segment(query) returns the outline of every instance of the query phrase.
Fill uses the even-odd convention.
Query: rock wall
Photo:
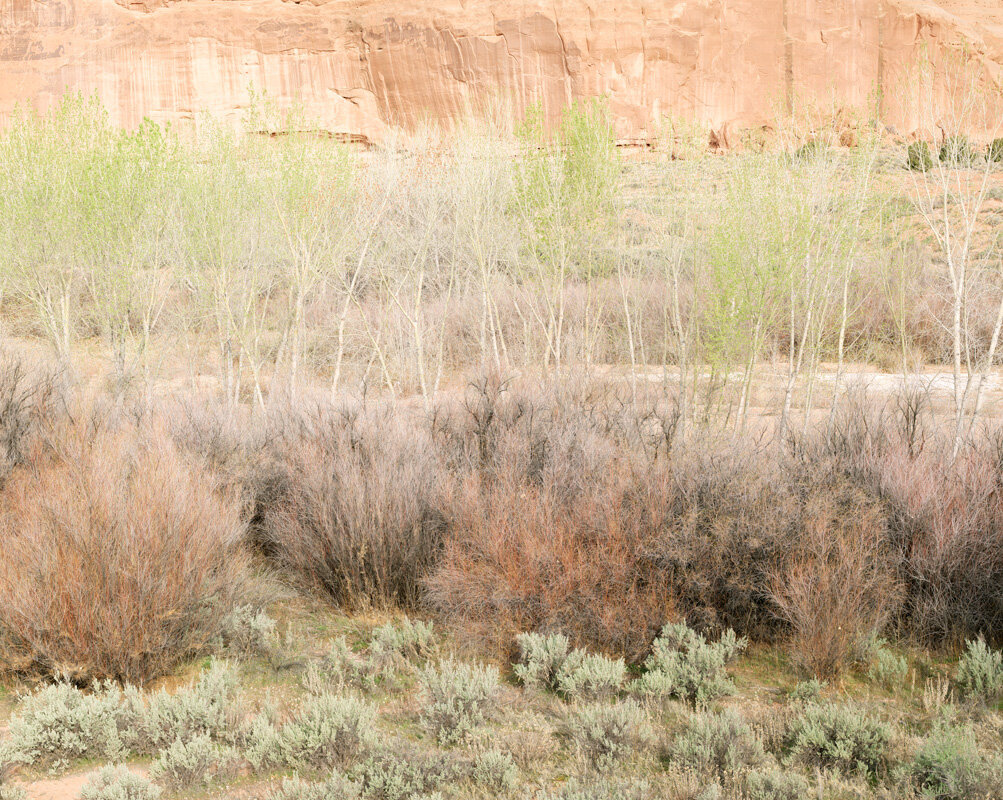
[[[904,134],[935,128],[950,112],[951,65],[965,51],[967,78],[978,83],[984,96],[998,96],[1003,58],[1003,5],[996,0],[639,0],[329,0],[0,0],[0,119],[19,102],[46,108],[68,89],[98,94],[119,123],[130,127],[147,115],[159,121],[192,119],[200,111],[235,120],[249,103],[251,86],[280,101],[295,99],[330,131],[376,141],[392,126],[447,121],[491,108],[519,113],[527,104],[540,102],[551,119],[572,99],[607,94],[621,139],[642,142],[658,134],[667,119],[694,120],[709,127],[720,144],[736,143],[740,131],[770,125],[777,112],[804,100],[830,111],[880,108],[881,121]],[[973,133],[982,133],[986,125],[972,122]]]

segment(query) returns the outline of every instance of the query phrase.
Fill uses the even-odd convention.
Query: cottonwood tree
[[[1003,96],[974,60],[964,53],[942,66],[946,97],[939,126],[942,134],[930,163],[911,170],[913,204],[930,232],[950,289],[950,319],[945,323],[951,335],[954,419],[953,454],[956,458],[981,409],[985,385],[995,360],[1003,323],[1003,261],[1000,250],[1000,229],[989,217],[987,206],[995,163],[984,146],[971,143],[968,131],[985,131],[991,141],[1001,129],[1000,111],[1003,107]],[[972,324],[972,297],[975,290],[992,292],[998,299],[988,341],[979,341]],[[935,98],[930,97],[928,106],[932,108]]]

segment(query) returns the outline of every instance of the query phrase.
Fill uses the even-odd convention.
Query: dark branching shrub
[[[219,492],[213,476],[183,461],[167,437],[149,425],[100,422],[95,426],[81,422],[60,424],[50,432],[46,447],[39,446],[22,466],[12,472],[3,490],[0,528],[5,554],[0,563],[0,660],[9,669],[69,675],[77,679],[107,677],[141,682],[168,672],[182,660],[204,650],[222,634],[226,617],[240,601],[248,579],[247,561],[241,546],[242,527],[237,506]]]
[[[955,166],[969,166],[975,161],[977,154],[965,135],[952,135],[946,137],[941,147],[939,155],[941,161]]]
[[[1003,162],[1003,138],[995,138],[989,143],[987,150],[987,159],[992,162],[997,163]]]
[[[932,169],[934,163],[932,154],[928,142],[920,141],[909,144],[907,150],[907,165],[910,170],[926,172]]]
[[[792,648],[798,665],[816,677],[825,678],[837,674],[849,659],[858,643],[884,626],[897,609],[899,598],[895,556],[890,547],[883,514],[879,504],[856,492],[832,487],[829,493],[820,493],[808,498],[802,513],[804,528],[785,564],[773,573],[769,591],[781,617],[790,627]]]
[[[324,592],[346,608],[376,605],[416,606],[422,598],[425,579],[438,560],[445,532],[443,466],[435,459],[435,449],[424,428],[401,413],[349,412],[338,414],[333,411],[298,417],[285,423],[290,428],[277,436],[273,448],[278,490],[262,514],[254,535],[263,549],[276,564]]]
[[[23,361],[9,354],[0,352],[0,486],[13,469],[24,462],[31,454],[41,435],[50,428],[64,408],[65,398],[54,373],[28,367]]]
[[[891,732],[888,726],[869,717],[861,710],[849,706],[808,705],[800,717],[794,721],[788,733],[788,746],[790,757],[811,766],[827,769],[837,769],[848,774],[876,774],[884,763]]]
[[[600,476],[582,488],[572,502],[563,499],[558,489],[526,484],[470,482],[459,494],[453,520],[454,528],[441,565],[430,582],[431,601],[450,620],[507,642],[521,630],[558,629],[574,644],[638,659],[672,608],[668,587],[646,553],[654,529],[649,516],[660,512],[649,504],[658,502],[629,474]]]
[[[728,628],[759,641],[791,640],[800,668],[819,675],[836,674],[863,640],[891,624],[930,642],[971,638],[1003,629],[1003,449],[976,437],[954,462],[910,397],[898,405],[901,414],[848,405],[825,430],[794,439],[781,451],[691,428],[685,447],[678,447],[673,412],[662,400],[634,399],[598,382],[563,381],[541,389],[486,378],[473,383],[463,402],[445,401],[426,414],[366,402],[349,409],[275,414],[265,435],[241,437],[224,419],[190,412],[174,434],[185,449],[222,474],[223,486],[241,486],[242,514],[250,523],[250,542],[273,562],[348,607],[376,605],[426,606],[467,635],[507,652],[516,633],[535,630],[564,635],[573,647],[640,662],[666,619],[680,618],[712,638]]]

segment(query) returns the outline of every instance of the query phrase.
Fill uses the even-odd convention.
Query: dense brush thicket
[[[379,606],[429,609],[468,634],[505,648],[521,630],[561,632],[570,643],[639,661],[665,622],[680,618],[711,634],[730,628],[755,640],[789,640],[796,661],[819,676],[835,673],[871,638],[887,630],[931,641],[957,642],[980,634],[997,641],[1003,628],[1003,468],[998,435],[987,431],[952,461],[950,443],[908,411],[876,414],[850,404],[807,437],[765,442],[695,427],[681,432],[675,408],[659,396],[633,396],[623,385],[571,380],[540,385],[487,378],[471,382],[463,400],[422,408],[382,399],[289,407],[267,418],[241,419],[205,400],[169,401],[137,409],[83,402],[52,378],[7,359],[0,382],[11,401],[3,423],[8,455],[2,493],[5,557],[0,568],[0,643],[7,668],[145,680],[214,642],[247,590],[250,558],[256,557],[346,608]]]
[[[515,633],[527,630],[561,631],[575,645],[640,659],[665,621],[681,617],[705,632],[732,629],[758,640],[788,639],[800,664],[820,675],[836,672],[869,638],[887,629],[941,643],[981,634],[998,638],[1003,620],[1003,517],[1000,503],[1003,469],[996,435],[987,432],[951,462],[951,437],[924,432],[921,446],[908,412],[871,413],[862,405],[849,405],[807,437],[764,443],[695,427],[681,436],[673,407],[657,398],[635,399],[620,385],[569,381],[537,386],[486,379],[472,382],[463,401],[424,408],[373,400],[285,412],[204,468],[223,472],[222,483],[245,487],[249,541],[269,560],[347,607],[374,605],[422,607],[499,646],[509,646]],[[219,429],[203,422],[200,426],[180,425],[179,438],[193,455],[213,452]]]

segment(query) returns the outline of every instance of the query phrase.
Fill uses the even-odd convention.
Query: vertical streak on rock
[[[790,10],[789,6],[790,0],[783,0],[783,19],[784,53],[785,95],[787,114],[793,113],[794,96],[793,41],[790,31],[789,18]]]
[[[879,0],[878,7],[877,79],[877,106],[876,111],[879,124],[883,122],[885,107],[885,88],[884,83],[885,61],[884,36],[884,25],[885,7],[884,0]]]

